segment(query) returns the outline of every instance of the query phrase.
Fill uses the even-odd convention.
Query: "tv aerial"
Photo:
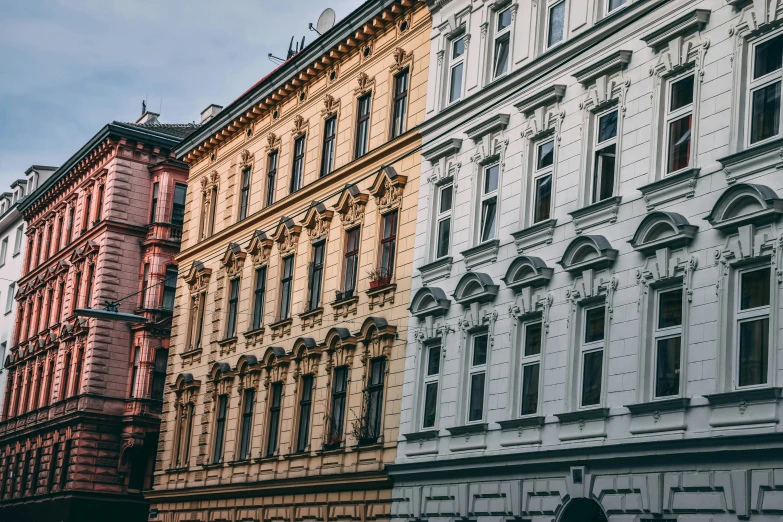
[[[320,36],[326,32],[334,26],[336,17],[334,10],[330,8],[326,8],[321,14],[318,19],[316,26],[311,23],[309,25],[309,29],[315,32]]]

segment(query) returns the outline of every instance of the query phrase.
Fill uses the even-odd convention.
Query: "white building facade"
[[[778,519],[783,510],[781,299],[783,295],[783,139],[781,91],[783,80],[783,2],[766,0],[428,0],[433,19],[426,122],[421,127],[424,145],[415,260],[398,457],[392,469],[395,520],[465,520],[601,521]]]
[[[4,391],[7,374],[5,364],[12,342],[13,329],[15,322],[16,305],[15,296],[17,288],[16,282],[22,274],[26,238],[25,234],[26,228],[23,218],[18,210],[18,202],[32,192],[55,171],[56,167],[33,165],[25,171],[25,177],[12,182],[9,190],[0,194],[0,310],[2,314],[0,318],[0,389]],[[0,411],[4,411],[3,405],[6,394],[0,394]]]

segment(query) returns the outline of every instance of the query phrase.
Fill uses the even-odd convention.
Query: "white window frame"
[[[467,53],[467,41],[465,33],[448,41],[448,46],[449,66],[447,70],[447,75],[446,82],[447,86],[446,95],[446,104],[447,106],[463,99],[465,90],[465,71],[467,63],[466,57]],[[451,99],[452,83],[453,78],[452,73],[455,68],[462,64],[462,70],[460,82],[460,90],[459,95],[456,99]],[[463,51],[461,55],[457,57],[454,56],[454,46],[459,41],[463,41]]]
[[[504,76],[508,75],[511,69],[512,61],[512,31],[515,17],[511,6],[492,12],[492,25],[493,35],[490,53],[491,58],[490,67],[490,81],[493,81]],[[506,68],[504,72],[496,74],[496,58],[497,44],[499,40],[506,38],[508,47]],[[498,29],[500,17],[508,11],[511,18],[509,25],[499,30]]]
[[[605,392],[606,392],[604,383],[607,370],[605,360],[607,339],[606,316],[606,305],[604,301],[599,304],[581,306],[581,326],[579,330],[579,368],[577,398],[577,410],[592,409],[603,405]],[[584,405],[583,389],[585,366],[585,356],[590,353],[593,353],[601,351],[601,358],[602,364],[601,368],[600,385],[601,387],[599,400],[597,404]],[[589,343],[585,342],[587,323],[587,314],[589,310],[604,308],[604,334],[603,339]]]
[[[594,119],[594,125],[592,155],[591,159],[592,163],[591,167],[590,198],[590,204],[597,203],[605,199],[599,199],[599,194],[601,190],[599,175],[600,170],[599,165],[599,154],[603,151],[613,146],[615,147],[615,161],[614,170],[612,178],[612,197],[616,195],[617,175],[619,164],[619,155],[620,109],[615,105],[608,109],[595,114]],[[599,143],[600,122],[602,118],[612,113],[617,113],[616,123],[615,136]]]
[[[429,343],[424,345],[422,352],[424,356],[422,363],[422,382],[420,424],[421,431],[438,430],[440,408],[441,388],[441,378],[443,363],[443,341]],[[434,383],[436,387],[436,396],[435,419],[433,426],[424,427],[424,421],[426,410],[427,387]],[[428,376],[430,351],[434,349],[439,349],[438,360],[438,372]]]
[[[655,290],[652,332],[652,400],[664,400],[683,395],[683,380],[682,382],[684,355],[685,349],[683,333],[683,323],[685,320],[685,292],[681,286],[668,286]],[[679,376],[678,393],[673,395],[657,395],[658,369],[658,342],[662,340],[674,338],[676,337],[680,338],[680,347]],[[679,291],[678,290],[682,292],[681,299],[681,304],[682,308],[680,325],[664,328],[659,328],[660,310],[660,299],[662,294]]]
[[[697,79],[695,70],[690,69],[686,72],[666,79],[666,88],[664,100],[663,135],[663,141],[662,146],[663,156],[662,160],[664,177],[671,176],[693,167],[694,157],[695,111],[695,106],[697,90],[696,85]],[[687,166],[676,171],[669,172],[668,168],[670,160],[669,140],[670,136],[670,127],[672,123],[688,115],[689,113],[691,117],[691,134],[690,141],[691,143],[689,157]],[[674,111],[670,111],[671,103],[672,87],[676,83],[690,76],[693,76],[693,95],[692,102],[688,105]]]
[[[630,4],[631,4],[633,0],[624,0],[624,3],[614,9],[610,9],[611,0],[605,0],[604,14],[607,16],[615,13],[625,8]]]
[[[531,187],[532,195],[529,223],[533,225],[547,220],[545,219],[537,221],[535,215],[537,204],[537,181],[551,175],[552,179],[550,183],[552,191],[550,201],[549,217],[547,219],[552,219],[553,214],[554,192],[554,167],[556,160],[555,156],[556,152],[556,141],[554,136],[533,143],[533,164],[532,168],[533,172]],[[551,142],[553,146],[553,160],[551,165],[538,169],[541,147]]]
[[[526,322],[521,325],[521,331],[519,375],[519,406],[515,414],[520,417],[528,417],[541,415],[542,379],[543,374],[542,361],[542,357],[544,341],[544,327],[542,318],[538,318]],[[524,369],[535,364],[539,365],[538,374],[538,383],[536,411],[531,413],[522,413],[522,408],[524,404],[524,394],[525,376]],[[539,350],[538,354],[526,355],[527,328],[537,324],[541,327],[541,334]]]
[[[752,120],[753,116],[752,111],[753,93],[758,90],[775,83],[781,83],[781,116],[783,116],[783,67],[780,68],[757,79],[753,78],[756,59],[756,48],[761,45],[775,38],[783,36],[782,32],[777,32],[752,42],[749,48],[749,67],[747,71],[747,94],[745,103],[746,109],[745,136],[745,143],[747,147],[755,147],[776,139],[780,138],[783,131],[781,123],[779,123],[778,133],[763,140],[752,143],[751,138]]]
[[[434,230],[435,237],[433,242],[434,248],[432,259],[437,260],[450,256],[452,245],[451,237],[452,238],[453,223],[452,219],[454,203],[454,184],[450,182],[436,187],[436,198],[434,211],[436,216]],[[443,256],[439,256],[440,224],[445,221],[449,221],[449,230],[448,247],[446,252]],[[441,212],[441,205],[443,194],[446,189],[451,189],[451,204],[448,210]]]
[[[772,379],[771,353],[777,349],[777,344],[773,342],[775,338],[772,334],[773,322],[771,315],[774,291],[777,291],[777,287],[770,287],[770,300],[767,305],[744,310],[740,308],[742,276],[747,273],[766,269],[770,269],[770,280],[774,274],[774,271],[769,263],[765,263],[737,269],[735,273],[734,292],[734,323],[732,359],[734,368],[732,372],[733,390],[741,390],[770,387]],[[739,385],[740,371],[740,324],[761,319],[768,318],[768,331],[767,361],[767,373],[764,383],[743,386]]]
[[[489,333],[486,329],[474,333],[469,336],[469,345],[467,365],[468,370],[467,374],[465,412],[465,419],[466,425],[484,423],[487,416],[488,384],[489,363],[490,353],[490,342]],[[475,420],[470,420],[470,412],[472,383],[473,375],[484,374],[484,388],[482,400],[482,415],[481,419]],[[486,337],[486,354],[485,363],[481,365],[473,365],[473,359],[476,339],[481,337]]]
[[[567,5],[568,0],[547,0],[545,5],[546,13],[545,11],[544,36],[544,49],[547,50],[555,47],[563,43],[567,39],[568,3]],[[552,9],[561,3],[564,4],[564,13],[562,34],[562,38],[556,42],[550,43],[550,21]]]
[[[479,223],[478,232],[478,239],[477,244],[482,244],[489,241],[498,239],[499,225],[498,219],[499,217],[499,199],[498,194],[500,186],[500,162],[494,162],[483,167],[483,171],[481,176],[479,189],[480,193],[479,207],[478,208],[479,214],[478,219]],[[495,222],[493,236],[485,239],[483,236],[484,224],[484,209],[485,203],[493,199],[495,200]],[[493,168],[497,168],[497,186],[494,191],[484,193],[486,182],[487,173]]]

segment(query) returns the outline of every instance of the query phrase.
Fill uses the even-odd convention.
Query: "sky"
[[[0,0],[0,193],[16,179],[24,178],[24,171],[33,164],[60,166],[109,121],[135,121],[141,114],[141,102],[146,99],[148,110],[160,112],[163,124],[200,121],[200,112],[211,103],[226,106],[276,66],[267,58],[268,52],[284,58],[292,35],[311,43],[318,35],[307,28],[327,6],[335,10],[338,22],[361,4],[360,0],[27,0]]]

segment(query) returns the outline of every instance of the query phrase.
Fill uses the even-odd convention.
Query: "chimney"
[[[216,116],[224,107],[219,105],[214,104],[210,104],[208,107],[201,112],[201,122],[202,124],[210,120]]]
[[[149,111],[145,111],[141,116],[136,122],[138,124],[159,124],[158,118],[161,114]]]

